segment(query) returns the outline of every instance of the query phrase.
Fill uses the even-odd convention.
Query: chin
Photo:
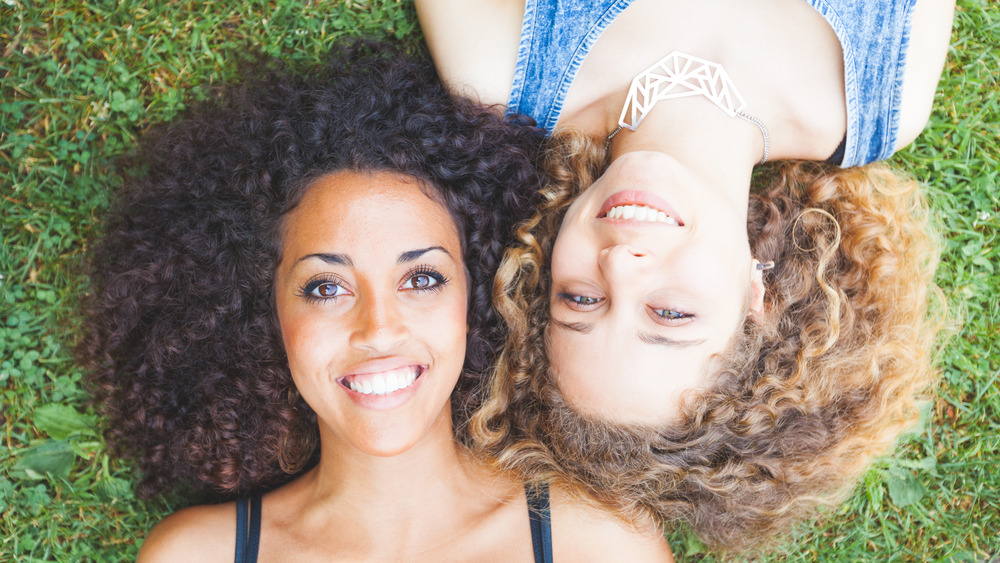
[[[404,436],[397,432],[395,435],[377,436],[372,436],[352,441],[351,445],[356,449],[367,455],[375,457],[394,457],[403,454],[411,449],[420,442],[422,437],[410,435]]]
[[[353,448],[373,457],[393,457],[401,455],[414,448],[445,436],[448,441],[452,439],[450,409],[442,413],[448,423],[446,426],[440,424],[441,416],[433,420],[416,420],[412,417],[399,417],[402,419],[374,421],[355,427],[350,435],[343,437]]]

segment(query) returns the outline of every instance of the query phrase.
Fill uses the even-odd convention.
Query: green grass
[[[167,121],[197,96],[198,86],[235,78],[241,54],[252,48],[296,62],[316,61],[331,43],[343,35],[373,35],[415,42],[420,39],[412,6],[392,0],[308,3],[281,0],[160,3],[151,7],[135,0],[37,3],[3,0],[0,8],[0,366],[0,560],[132,560],[144,533],[175,506],[176,499],[140,501],[131,494],[131,468],[109,457],[95,429],[95,417],[68,349],[76,331],[75,305],[88,286],[79,269],[91,235],[100,224],[116,181],[112,163],[151,124]],[[938,280],[960,325],[940,356],[943,378],[925,424],[894,456],[875,466],[847,504],[826,514],[820,525],[807,524],[769,559],[785,561],[984,561],[1000,549],[1000,277],[998,161],[1000,157],[1000,14],[988,0],[960,0],[952,49],[929,127],[916,143],[891,161],[925,183],[946,240]],[[672,542],[680,560],[715,560],[692,539],[677,533]]]

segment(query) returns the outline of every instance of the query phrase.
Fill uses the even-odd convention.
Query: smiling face
[[[462,370],[466,340],[467,285],[460,239],[454,220],[443,206],[427,196],[412,178],[389,173],[338,172],[315,180],[297,207],[283,219],[282,258],[275,279],[276,308],[289,365],[297,389],[319,417],[321,439],[341,442],[371,455],[392,456],[405,451],[432,432],[451,432],[450,395]]]
[[[750,309],[761,310],[763,291],[760,273],[751,257],[746,232],[746,211],[711,189],[709,184],[661,152],[631,152],[616,159],[603,176],[576,199],[567,212],[553,250],[548,353],[558,387],[569,402],[583,412],[619,422],[660,424],[674,419],[682,392],[707,385],[713,355],[723,352]]]

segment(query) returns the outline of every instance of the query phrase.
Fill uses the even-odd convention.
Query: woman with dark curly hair
[[[653,512],[663,520],[686,518],[714,544],[734,548],[761,541],[818,498],[840,495],[875,453],[884,452],[906,422],[914,419],[913,396],[932,379],[929,354],[935,324],[924,317],[935,255],[925,230],[921,199],[913,186],[880,167],[852,168],[887,158],[914,139],[925,126],[947,49],[954,0],[779,0],[764,2],[653,0],[543,0],[480,2],[417,0],[420,20],[441,75],[454,90],[532,117],[554,136],[550,170],[555,179],[533,228],[523,228],[497,286],[511,332],[490,399],[473,420],[472,435],[480,448],[529,476],[560,474],[609,505]],[[773,186],[751,194],[753,168],[770,160],[787,161],[772,172]]]
[[[225,89],[186,117],[145,136],[138,157],[146,170],[120,193],[107,232],[94,251],[94,292],[81,351],[108,419],[107,439],[116,452],[134,459],[143,476],[139,492],[147,496],[179,486],[241,500],[180,510],[157,526],[143,544],[140,560],[228,560],[236,552],[237,561],[300,559],[550,560],[594,557],[663,560],[671,555],[654,527],[643,533],[622,527],[614,517],[576,503],[558,487],[537,484],[528,487],[476,461],[454,437],[480,399],[479,378],[493,363],[501,331],[490,302],[492,279],[511,227],[532,207],[539,182],[532,161],[539,139],[534,129],[512,125],[469,103],[450,100],[428,63],[407,58],[386,45],[358,45],[342,51],[325,69],[306,75],[271,69],[243,86]]]

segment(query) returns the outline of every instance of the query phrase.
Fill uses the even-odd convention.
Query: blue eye
[[[418,291],[434,290],[435,291],[442,289],[449,281],[444,275],[430,267],[424,266],[420,266],[407,273],[404,283],[399,288]]]
[[[567,293],[559,293],[558,297],[568,304],[568,306],[574,309],[589,309],[598,305],[603,302],[603,298],[588,296],[578,295]]]
[[[297,290],[297,294],[311,301],[335,299],[341,296],[349,294],[348,290],[336,280],[321,278],[311,280]]]
[[[695,318],[695,315],[675,310],[665,308],[661,309],[652,308],[653,314],[669,324],[683,324],[691,319]]]

